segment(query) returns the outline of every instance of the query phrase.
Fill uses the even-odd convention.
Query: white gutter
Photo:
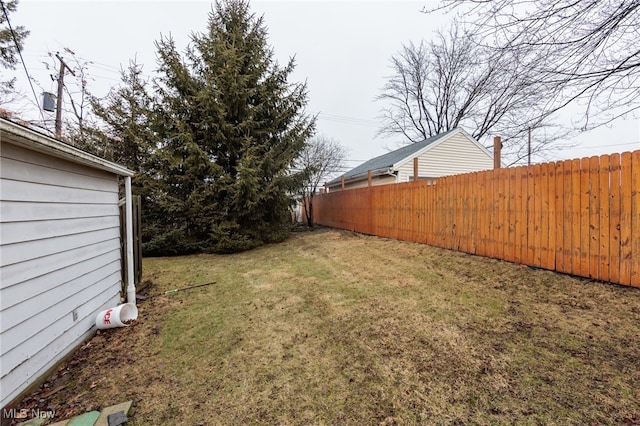
[[[128,282],[127,289],[127,302],[136,305],[136,291],[134,279],[134,265],[133,242],[133,221],[132,204],[131,181],[131,176],[125,176],[125,204],[126,226],[126,245],[127,251],[126,255],[127,261],[127,278]]]
[[[116,163],[109,161],[88,153],[70,145],[46,135],[8,120],[0,118],[0,142],[6,140],[13,144],[35,151],[47,154],[59,158],[65,159],[72,162],[85,165],[107,171],[122,176],[133,176],[134,172]]]

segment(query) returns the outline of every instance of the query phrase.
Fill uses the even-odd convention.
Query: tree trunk
[[[313,204],[312,199],[313,201],[313,197],[311,194],[308,199],[307,206],[307,208],[305,208],[305,211],[307,222],[308,227],[312,228],[313,226]]]

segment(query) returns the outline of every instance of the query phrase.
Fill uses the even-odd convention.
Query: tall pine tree
[[[14,22],[10,28],[10,15],[17,10],[18,0],[11,0],[5,1],[3,0],[0,9],[0,68],[5,69],[15,69],[19,61],[19,54],[21,50],[22,52],[24,41],[30,32],[22,26],[16,26]],[[9,102],[15,98],[15,85],[16,77],[7,81],[0,80],[0,105]]]
[[[156,195],[166,214],[165,228],[147,247],[150,253],[210,251],[229,252],[251,248],[266,242],[278,241],[285,235],[282,223],[298,181],[291,171],[295,161],[314,129],[315,119],[305,114],[307,92],[305,84],[287,82],[295,66],[292,58],[284,68],[274,59],[273,50],[267,43],[267,31],[262,19],[251,13],[248,2],[243,0],[217,1],[210,15],[207,32],[192,35],[192,41],[183,58],[170,37],[157,41],[159,74],[156,84],[160,125],[157,129],[161,146],[158,152],[159,165],[156,174],[162,185]]]
[[[166,216],[155,195],[157,182],[156,177],[156,146],[159,138],[153,130],[156,118],[153,95],[149,93],[148,80],[143,74],[143,67],[134,60],[131,60],[127,69],[121,70],[121,84],[102,99],[92,98],[91,103],[94,114],[100,121],[101,127],[87,127],[80,142],[82,147],[103,157],[124,165],[135,172],[132,181],[132,192],[142,197],[142,239],[144,247],[158,235],[164,233]],[[174,253],[169,251],[164,254]]]
[[[119,86],[111,91],[104,99],[91,98],[91,105],[93,112],[103,125],[100,135],[102,140],[98,141],[88,141],[98,145],[92,149],[101,156],[124,165],[138,174],[145,174],[150,168],[150,163],[157,137],[152,130],[153,114],[152,104],[153,100],[147,89],[148,82],[142,74],[142,66],[133,60],[129,64],[128,68],[121,70],[121,82]],[[134,186],[141,187],[143,182],[135,182]]]

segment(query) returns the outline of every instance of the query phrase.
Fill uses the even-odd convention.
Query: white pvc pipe
[[[134,280],[134,265],[133,242],[133,219],[132,204],[131,181],[131,177],[127,176],[125,179],[125,201],[126,223],[126,243],[127,251],[126,255],[127,259],[127,277],[128,281],[127,290],[127,302],[136,305],[136,292]]]
[[[133,321],[137,319],[138,315],[138,308],[133,304],[129,303],[125,303],[98,313],[96,317],[96,325],[98,329],[103,329],[128,326]]]

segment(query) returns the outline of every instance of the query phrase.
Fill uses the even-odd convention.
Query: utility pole
[[[493,140],[494,144],[493,146],[494,150],[494,170],[496,169],[500,169],[501,167],[501,150],[502,146],[501,137],[499,136],[494,136]]]
[[[59,55],[58,51],[55,56],[60,62],[60,67],[57,82],[57,96],[56,111],[55,130],[55,134],[56,138],[61,138],[61,130],[62,122],[61,124],[62,114],[62,101],[63,97],[64,77],[65,68],[74,76],[76,75],[73,71],[64,61]]]
[[[528,164],[530,167],[531,163],[531,127],[529,127],[528,130]]]

